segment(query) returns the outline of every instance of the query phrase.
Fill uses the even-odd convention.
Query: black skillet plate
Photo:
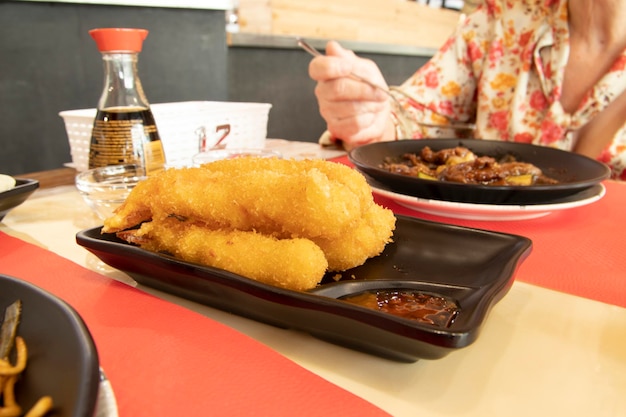
[[[25,411],[31,408],[41,396],[49,395],[53,398],[54,408],[49,417],[93,417],[96,405],[100,379],[98,355],[90,334],[83,321],[73,308],[55,296],[34,285],[12,277],[0,275],[0,321],[3,320],[5,308],[18,299],[22,300],[22,310],[21,321],[18,328],[18,335],[24,338],[28,349],[28,360],[26,368],[15,387],[17,401]]]
[[[264,284],[223,270],[185,262],[170,256],[147,251],[121,241],[113,234],[101,234],[101,226],[77,233],[77,242],[109,265],[127,273],[139,283],[201,303],[276,326],[304,331],[327,341],[398,361],[411,362],[421,358],[428,359],[442,358],[450,352],[471,344],[477,337],[490,309],[509,289],[518,266],[531,252],[531,241],[525,237],[435,223],[398,215],[393,240],[380,256],[368,260],[364,265],[342,272],[340,281],[335,273],[328,274],[317,288],[307,292],[292,291]],[[336,299],[367,290],[406,289],[437,294],[454,299],[461,309],[455,321],[448,328],[438,328]]]
[[[579,192],[595,185],[608,177],[610,172],[607,166],[595,160],[581,155],[552,148],[520,143],[472,139],[423,139],[373,143],[357,148],[350,152],[349,158],[358,170],[397,193],[426,199],[483,204],[513,204],[517,205],[546,204]],[[404,153],[419,153],[426,145],[435,151],[460,146],[466,147],[478,155],[497,157],[512,155],[519,161],[534,164],[546,174],[560,182],[554,185],[516,186],[498,186],[467,184],[429,180],[392,173],[380,168],[385,158],[399,159]]]

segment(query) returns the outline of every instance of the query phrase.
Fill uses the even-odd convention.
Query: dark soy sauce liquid
[[[89,155],[89,169],[94,168],[113,165],[130,164],[137,164],[143,166],[148,174],[163,169],[165,164],[165,157],[161,140],[151,110],[144,108],[110,108],[97,111],[92,132]]]

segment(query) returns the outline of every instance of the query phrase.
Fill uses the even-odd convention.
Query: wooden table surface
[[[39,181],[39,185],[41,189],[52,188],[57,186],[74,184],[76,172],[75,168],[63,167],[63,168],[17,175],[14,177],[31,179]]]

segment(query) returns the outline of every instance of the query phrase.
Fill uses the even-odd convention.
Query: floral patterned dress
[[[439,124],[451,121],[475,122],[474,136],[478,138],[522,142],[571,150],[575,140],[574,132],[592,119],[626,89],[626,49],[589,93],[573,114],[565,112],[560,102],[562,84],[569,51],[568,0],[487,0],[459,26],[456,32],[434,57],[396,90],[402,90],[403,94],[396,93],[398,100],[419,120]],[[626,180],[626,122],[598,159],[610,166],[613,179]],[[409,135],[415,138],[450,135],[450,131],[426,128],[412,124]]]

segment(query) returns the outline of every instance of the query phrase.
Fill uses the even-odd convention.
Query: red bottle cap
[[[141,52],[143,41],[148,36],[148,31],[144,29],[126,28],[99,28],[90,30],[89,33],[95,41],[100,52],[111,52],[115,51],[136,52]]]

